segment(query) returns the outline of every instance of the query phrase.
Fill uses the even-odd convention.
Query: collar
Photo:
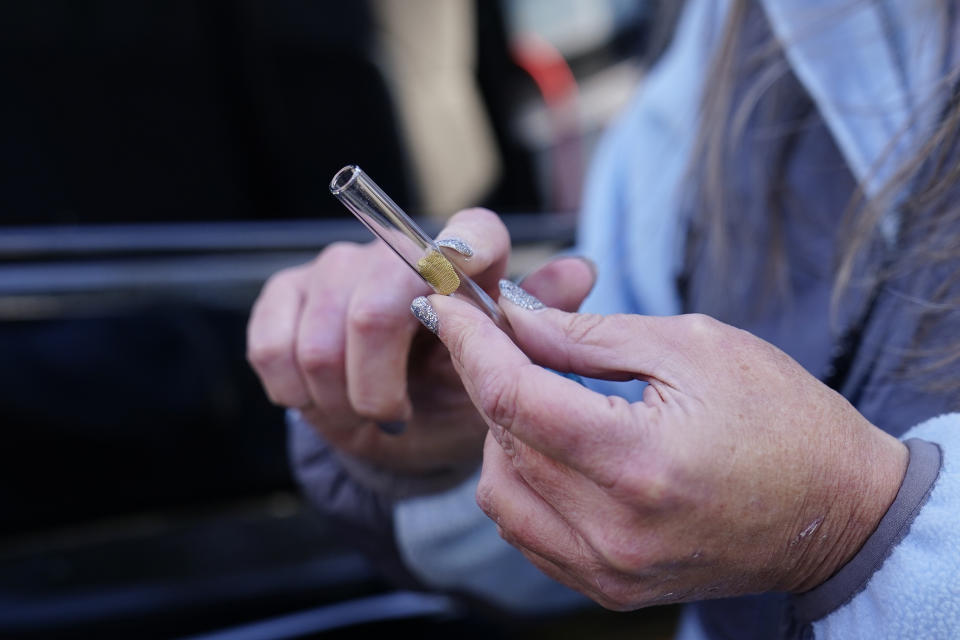
[[[762,0],[771,28],[781,43],[793,70],[816,104],[847,162],[868,196],[874,196],[921,144],[935,125],[949,93],[937,84],[946,72],[944,61],[949,61],[949,34],[944,27],[949,19],[947,4],[930,0],[855,0],[839,2],[835,0]]]

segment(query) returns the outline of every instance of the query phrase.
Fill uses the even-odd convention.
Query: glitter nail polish
[[[430,304],[426,297],[420,296],[413,300],[411,307],[411,311],[416,318],[429,330],[434,334],[438,334],[439,323],[439,319],[434,309]]]
[[[474,255],[474,251],[471,246],[462,239],[457,237],[450,237],[447,238],[436,240],[435,243],[438,247],[444,247],[452,249],[466,258],[470,258]]]
[[[531,310],[545,309],[545,305],[535,297],[514,283],[502,278],[499,282],[499,287],[501,295],[514,304],[524,309]]]

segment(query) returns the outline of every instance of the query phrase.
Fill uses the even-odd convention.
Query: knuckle
[[[605,527],[606,531],[601,532],[595,545],[597,552],[602,559],[603,565],[618,573],[624,573],[630,575],[642,573],[644,568],[650,563],[649,554],[638,538],[624,535],[623,532],[612,531],[610,527]],[[606,593],[613,598],[614,593]]]
[[[605,586],[598,589],[599,593],[598,603],[605,608],[611,611],[618,612],[624,612],[632,610],[635,606],[632,601],[632,594],[620,584],[610,587]]]
[[[309,284],[314,286],[355,270],[367,264],[368,261],[363,258],[363,246],[352,242],[338,241],[329,245],[320,253],[314,259],[309,265]]]
[[[604,322],[604,317],[598,314],[569,314],[567,322],[563,328],[564,336],[568,342],[579,343],[589,343],[592,335]]]
[[[678,497],[676,480],[670,468],[664,464],[652,463],[647,465],[641,470],[633,470],[625,475],[625,489],[633,494],[639,507],[650,513],[661,512],[671,507],[676,501]]]
[[[304,390],[283,376],[261,376],[264,391],[269,401],[276,406],[294,408],[302,406],[308,402],[308,398]]]
[[[354,243],[342,241],[338,241],[329,245],[314,259],[313,266],[316,268],[322,269],[332,264],[347,264],[355,261],[361,246]]]
[[[276,368],[289,362],[290,345],[278,342],[264,342],[252,340],[248,343],[246,355],[248,361],[254,369],[261,373],[276,369]]]
[[[610,611],[618,613],[627,612],[632,609],[624,603],[612,598],[605,594],[599,594],[594,597],[594,600],[602,607]]]
[[[694,313],[683,316],[685,327],[689,333],[695,336],[710,337],[718,330],[719,322],[710,316],[699,313]]]
[[[634,580],[625,580],[609,567],[602,564],[603,558],[598,558],[588,564],[578,573],[582,591],[603,607],[613,611],[625,611],[636,608],[632,603],[632,591],[638,587]]]
[[[343,347],[339,343],[327,342],[300,343],[297,348],[296,358],[301,371],[308,374],[315,374],[335,368],[342,367],[344,359]]]
[[[490,377],[482,397],[481,406],[488,417],[495,423],[507,430],[511,428],[516,418],[518,410],[517,401],[517,385],[513,376],[506,377],[502,374],[497,374]]]
[[[649,506],[656,509],[661,510],[673,502],[675,495],[675,484],[673,476],[668,470],[662,466],[658,465],[649,470],[644,476],[642,484],[645,490],[643,494]]]
[[[400,326],[409,319],[409,314],[406,309],[400,310],[380,303],[375,300],[358,302],[351,308],[348,322],[353,331],[361,335],[380,334],[396,330]]]

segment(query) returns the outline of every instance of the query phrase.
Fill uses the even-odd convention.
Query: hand
[[[497,523],[502,535],[544,572],[613,610],[765,591],[806,591],[825,580],[857,552],[895,497],[906,468],[907,448],[869,423],[845,399],[815,379],[784,353],[750,334],[703,316],[655,317],[578,315],[551,309],[531,310],[500,300],[514,330],[519,349],[478,312],[456,300],[430,296],[439,318],[439,336],[449,349],[467,390],[490,428],[477,498],[482,509]],[[648,381],[641,403],[601,395],[535,364],[592,377],[622,380],[636,378]]]
[[[309,264],[281,271],[269,279],[254,306],[248,328],[248,358],[274,404],[298,409],[332,446],[387,469],[409,473],[430,473],[454,468],[473,467],[479,462],[485,428],[451,365],[447,352],[409,315],[410,298],[429,291],[425,283],[379,240],[365,245],[339,243],[328,248]],[[472,247],[473,257],[453,258],[463,270],[488,291],[493,291],[506,266],[511,243],[506,228],[495,214],[475,208],[453,215],[440,238],[458,237]],[[592,285],[593,273],[579,260],[563,260],[550,265],[527,279],[537,292],[561,308],[575,309]],[[376,423],[406,423],[402,436],[385,433]],[[561,279],[573,280],[573,288],[557,287]]]

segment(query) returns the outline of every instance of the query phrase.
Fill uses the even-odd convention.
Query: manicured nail
[[[377,425],[382,431],[390,435],[399,435],[405,430],[406,422],[402,421],[392,421],[390,422],[378,422]]]
[[[434,243],[438,246],[452,249],[468,259],[474,255],[474,251],[471,246],[462,239],[457,237],[451,237],[438,240]]]
[[[519,307],[529,310],[543,309],[545,306],[541,301],[511,281],[502,278],[499,283],[500,294]]]
[[[439,323],[439,319],[434,309],[430,304],[426,297],[420,296],[413,300],[411,307],[411,311],[416,318],[429,330],[434,334],[438,334]]]

